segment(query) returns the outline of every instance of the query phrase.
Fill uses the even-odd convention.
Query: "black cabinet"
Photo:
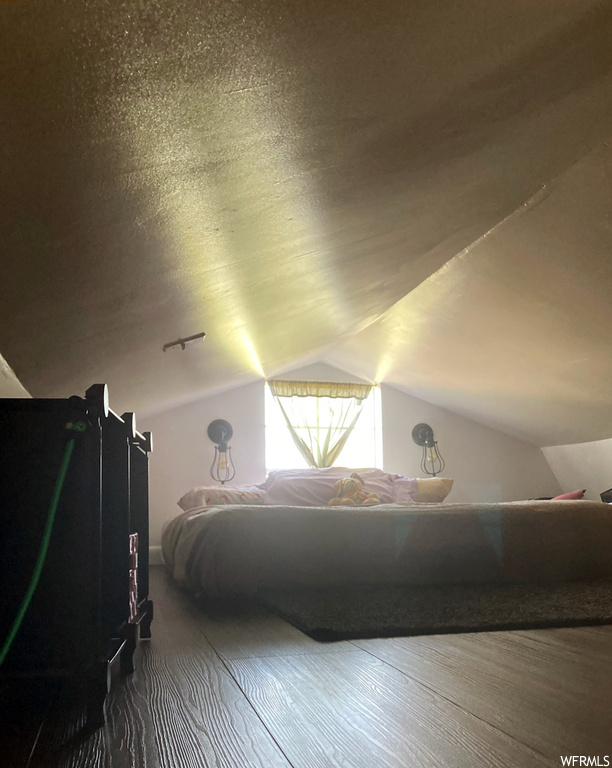
[[[132,671],[132,655],[139,637],[149,637],[153,603],[148,599],[148,454],[151,449],[151,435],[138,433],[132,413],[117,415],[109,407],[106,385],[93,385],[84,398],[52,399],[2,399],[0,405],[0,641],[5,645],[37,567],[43,541],[48,538],[48,548],[37,587],[0,670],[0,678],[27,676],[79,676],[88,684],[90,721],[100,721],[110,661],[119,658],[124,673]],[[63,464],[66,471],[49,537],[49,514]]]

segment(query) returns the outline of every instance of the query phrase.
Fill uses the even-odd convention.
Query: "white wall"
[[[152,431],[154,450],[150,458],[150,539],[152,548],[160,546],[162,525],[181,511],[176,501],[193,486],[215,484],[209,473],[214,454],[214,446],[206,435],[207,426],[213,419],[224,418],[232,424],[234,435],[231,441],[232,455],[236,468],[233,484],[262,482],[265,478],[265,381],[260,381],[201,399],[139,420],[137,429]],[[358,382],[362,380],[321,362],[298,368],[275,377],[315,381],[339,381]]]
[[[234,435],[231,441],[232,456],[236,469],[236,476],[232,482],[237,484],[262,482],[265,478],[265,457],[264,384],[263,380],[190,403],[141,420],[137,423],[139,431],[150,430],[153,436],[153,451],[150,457],[150,527],[151,547],[160,546],[162,525],[181,512],[176,501],[193,486],[215,485],[209,472],[214,456],[214,445],[207,437],[207,426],[213,419],[224,418],[232,424]]]
[[[413,397],[384,383],[381,388],[382,406],[384,470],[419,477],[420,450],[411,440],[411,430],[416,423],[424,421],[431,423],[447,463],[444,475],[456,479],[449,501],[491,501],[520,499],[559,493],[560,487],[540,449]],[[152,430],[154,449],[150,459],[150,496],[151,546],[160,546],[162,525],[179,513],[177,500],[193,486],[213,484],[209,471],[215,448],[205,435],[208,424],[215,418],[228,419],[235,430],[231,444],[237,472],[233,483],[256,483],[265,479],[265,435],[264,380],[202,399],[143,419],[138,425],[140,430]],[[340,370],[324,364],[315,364],[283,374],[277,378],[298,378],[306,380],[360,381]]]
[[[543,448],[543,452],[546,457],[564,492],[582,489],[586,489],[585,498],[599,501],[601,492],[612,488],[612,439],[599,441],[548,447]]]
[[[540,448],[514,438],[409,395],[389,385],[382,384],[383,455],[385,471],[413,477],[422,476],[420,465],[422,449],[412,441],[411,432],[416,423],[426,422],[432,427],[441,452],[446,462],[446,468],[442,474],[455,480],[452,491],[448,498],[449,502],[505,501],[555,495],[560,492],[560,487]]]
[[[317,381],[328,382],[326,381],[349,383],[372,383],[326,363],[316,362],[297,369],[293,369],[282,374],[271,377],[272,379],[306,381]]]
[[[30,398],[29,394],[21,384],[8,364],[0,353],[0,398]]]

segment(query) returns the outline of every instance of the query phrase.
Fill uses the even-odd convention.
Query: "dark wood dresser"
[[[87,697],[87,720],[90,727],[103,723],[103,706],[112,667],[118,665],[124,674],[133,671],[133,653],[139,638],[149,638],[153,607],[148,595],[148,455],[152,448],[150,433],[138,433],[133,413],[115,414],[109,407],[107,385],[94,385],[81,397],[62,399],[0,399],[0,641],[5,648],[41,557],[41,544],[49,530],[51,501],[58,490],[58,478],[64,465],[65,477],[58,500],[39,581],[20,626],[0,668],[0,680],[77,677],[83,682]]]

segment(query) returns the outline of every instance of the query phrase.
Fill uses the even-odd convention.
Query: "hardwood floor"
[[[154,568],[151,589],[155,605],[152,641],[140,644],[134,674],[114,687],[106,702],[107,725],[85,740],[78,738],[79,704],[67,717],[67,700],[50,710],[29,765],[65,768],[346,768],[435,768],[525,768],[561,765],[560,755],[588,755],[612,757],[612,627],[462,634],[318,644],[273,614],[252,606],[238,615],[206,615],[170,582],[163,569]],[[19,761],[8,761],[10,767],[29,764],[22,754]]]

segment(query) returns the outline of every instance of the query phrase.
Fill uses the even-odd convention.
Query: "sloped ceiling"
[[[30,396],[21,384],[10,367],[0,354],[0,398],[26,398]]]
[[[41,2],[0,3],[0,149],[2,164],[0,207],[0,349],[33,396],[61,396],[83,391],[92,381],[107,381],[115,410],[149,411],[320,358],[374,379],[391,381],[421,396],[542,444],[610,437],[612,410],[606,403],[609,254],[610,168],[606,141],[612,132],[612,3],[515,0],[410,3],[249,0]],[[162,352],[163,343],[204,330],[208,339],[181,352]]]
[[[543,446],[602,439],[612,435],[612,300],[612,142],[602,146],[549,185],[485,237],[448,262],[357,337],[344,343],[333,355],[337,363],[377,380],[384,380],[425,399]],[[361,349],[369,349],[374,365],[365,364]]]

